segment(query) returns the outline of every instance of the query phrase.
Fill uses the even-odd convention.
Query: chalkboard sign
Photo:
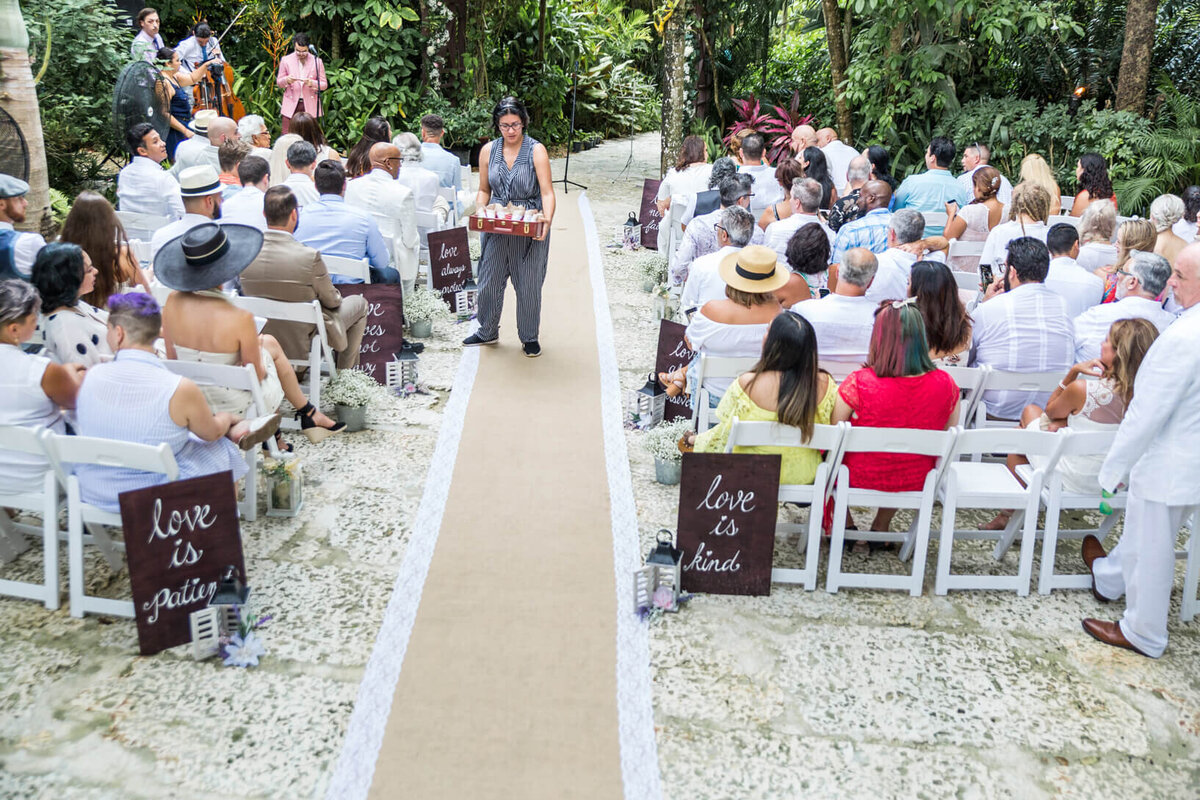
[[[682,550],[682,590],[718,594],[769,595],[775,536],[781,456],[713,453],[686,453],[683,457],[677,531],[677,547]]]
[[[455,309],[454,302],[456,293],[462,290],[466,282],[471,276],[471,264],[467,230],[463,227],[455,227],[446,230],[429,233],[428,240],[430,259],[430,279],[433,289],[438,292],[451,310]]]
[[[685,343],[686,326],[667,320],[661,320],[655,366],[655,372],[671,372],[690,363],[695,356]],[[668,422],[679,418],[690,419],[692,415],[689,396],[684,394],[673,397],[668,396],[664,413],[664,421]]]
[[[644,183],[640,207],[639,220],[641,227],[641,245],[657,251],[659,226],[663,218],[656,208],[656,197],[662,180],[646,179]]]
[[[340,284],[335,286],[343,296],[362,295],[368,303],[366,324],[360,348],[359,368],[371,376],[381,385],[386,385],[386,365],[400,352],[403,341],[403,327],[404,323],[402,286],[395,284]]]
[[[166,483],[118,495],[141,655],[149,655],[190,641],[189,614],[207,606],[228,566],[233,565],[245,576],[235,491],[231,472]]]

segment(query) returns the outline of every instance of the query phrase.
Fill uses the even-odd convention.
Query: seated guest
[[[842,195],[848,184],[849,163],[860,154],[852,147],[840,141],[837,130],[828,126],[816,131],[816,144],[820,148],[829,167],[829,173],[838,196]],[[822,206],[828,208],[831,206]]]
[[[149,293],[150,283],[131,252],[124,229],[107,199],[97,193],[86,191],[79,193],[64,222],[59,241],[79,245],[89,258],[95,269],[93,290],[80,298],[93,307],[104,308],[110,295],[131,290],[138,285]]]
[[[973,189],[975,182],[975,175],[982,169],[995,169],[989,166],[990,150],[986,145],[976,142],[964,148],[961,163],[964,170],[956,179],[965,191],[973,194]],[[1012,184],[1002,175],[997,170],[996,175],[999,179],[999,184],[994,194],[998,199],[998,203],[1002,205],[1008,203],[1011,199],[1013,188]],[[948,235],[947,238],[954,238]]]
[[[1185,208],[1182,200],[1178,195],[1164,194],[1155,199],[1150,205],[1150,220],[1155,225],[1157,236],[1154,252],[1162,256],[1173,265],[1179,252],[1189,243],[1174,232],[1174,226],[1182,218]]]
[[[251,155],[261,158],[268,162],[271,157],[271,142],[270,133],[262,117],[254,114],[248,114],[238,120],[237,127],[239,140],[251,146]]]
[[[878,264],[876,256],[865,248],[855,248],[847,252],[839,270],[838,279],[831,293],[821,299],[811,299],[797,304],[792,309],[812,323],[817,335],[821,364],[837,377],[845,375],[862,365],[868,357],[877,304],[866,299],[865,295],[875,276]]]
[[[152,348],[161,331],[161,314],[152,296],[142,293],[115,295],[109,300],[108,341],[116,355],[113,361],[89,368],[76,400],[77,434],[155,446],[166,442],[173,452],[181,480],[230,471],[235,481],[246,474],[247,464],[238,448],[251,449],[273,434],[278,427],[279,415],[246,422],[227,412],[212,413],[197,384],[167,370]],[[118,495],[167,482],[166,475],[131,469],[96,465],[77,465],[74,474],[78,477],[82,500],[109,512],[119,512]]]
[[[29,184],[22,180],[5,174],[0,174],[0,280],[14,278],[29,279],[36,255],[46,243],[43,237],[36,233],[15,230],[15,223],[25,222],[28,202],[26,196],[30,189]]]
[[[371,170],[369,152],[374,144],[391,141],[392,133],[390,124],[382,116],[371,116],[365,123],[359,140],[350,151],[346,160],[346,172],[349,179],[360,177]]]
[[[457,156],[443,148],[441,142],[446,133],[443,118],[435,114],[427,114],[420,119],[420,131],[422,146],[425,156],[425,166],[438,174],[441,186],[455,189],[456,193],[462,189],[462,163]],[[385,142],[390,136],[380,140]]]
[[[1076,259],[1079,266],[1093,272],[1099,269],[1112,266],[1117,260],[1117,248],[1114,243],[1116,230],[1116,210],[1112,203],[1108,202],[1091,203],[1080,219],[1078,230],[1081,244],[1079,253]]]
[[[775,168],[764,160],[765,140],[761,134],[753,133],[742,139],[741,149],[742,159],[739,173],[750,175],[754,182],[750,210],[756,218],[762,214],[768,206],[782,199],[784,193],[775,179]]]
[[[292,144],[302,141],[298,134],[284,134],[276,139],[271,149],[271,154],[268,160],[271,177],[271,186],[282,185],[291,173],[287,165],[287,153]]]
[[[912,299],[881,304],[876,314],[866,366],[848,375],[838,388],[838,396],[832,419],[834,423],[845,421],[856,427],[900,428],[941,431],[958,423],[960,390],[948,373],[931,363],[922,315]],[[862,452],[845,454],[843,462],[849,471],[850,486],[889,492],[920,491],[936,459],[930,456]],[[895,509],[879,508],[871,527],[872,531],[888,531]]]
[[[788,243],[785,253],[786,261],[792,272],[787,285],[775,293],[783,306],[791,308],[799,302],[821,296],[822,291],[828,292],[828,267],[830,251],[829,241],[824,228],[811,223],[802,227],[794,233]]]
[[[1019,183],[1026,183],[1035,184],[1042,187],[1050,198],[1049,209],[1049,215],[1061,215],[1061,192],[1052,170],[1047,162],[1040,154],[1030,153],[1023,158],[1019,170]],[[1011,202],[1011,192],[1010,198],[1004,201],[1006,208]],[[1006,210],[1004,217],[1009,216]]]
[[[413,190],[416,206],[419,211],[433,213],[438,219],[439,225],[444,223],[449,215],[449,203],[439,195],[440,183],[437,175],[422,165],[423,152],[419,140],[411,133],[403,132],[395,136],[392,143],[398,148],[402,159],[397,181]]]
[[[315,159],[317,163],[327,160],[341,161],[341,155],[328,144],[317,118],[306,112],[297,112],[292,118],[286,132],[300,136],[302,140],[313,146],[316,154]]]
[[[37,292],[31,284],[19,279],[0,281],[0,425],[40,426],[61,435],[66,433],[62,409],[74,409],[77,391],[85,369],[81,364],[58,365],[45,356],[25,353],[20,346],[32,337],[36,327],[40,303]],[[0,449],[0,484],[6,492],[38,491],[49,463],[44,456]]]
[[[89,367],[100,362],[103,356],[112,356],[112,351],[106,339],[106,314],[80,299],[94,289],[96,270],[87,254],[76,244],[54,242],[43,248],[35,261],[31,280],[41,296],[46,353],[56,364],[78,364]]]
[[[968,359],[971,341],[972,321],[959,295],[956,281],[949,267],[943,263],[931,261],[918,261],[911,266],[909,296],[915,299],[915,305],[921,312],[925,326],[930,358],[936,366],[952,366],[965,365]]]
[[[1102,156],[1093,152],[1084,154],[1077,162],[1076,173],[1078,188],[1071,210],[1071,216],[1080,217],[1091,203],[1100,200],[1108,199],[1116,206],[1117,202],[1108,173],[1107,165]]]
[[[804,177],[817,181],[821,188],[821,195],[818,208],[829,210],[838,198],[838,193],[823,152],[818,147],[808,147],[798,157],[804,172]]]
[[[290,145],[286,152],[286,166],[289,173],[283,183],[291,189],[296,198],[299,208],[318,201],[319,195],[314,183],[313,177],[317,161],[317,150],[305,140],[299,140]]]
[[[666,219],[668,210],[677,197],[686,205],[690,197],[707,188],[711,167],[707,159],[707,148],[703,139],[694,135],[689,135],[684,139],[674,167],[668,170],[661,182],[656,197],[656,206],[660,214]],[[665,238],[660,241],[660,249],[665,249]],[[660,239],[663,231],[660,225]]]
[[[876,306],[883,300],[902,300],[908,296],[909,276],[913,264],[918,260],[917,256],[906,250],[901,246],[921,241],[925,228],[925,221],[922,214],[912,209],[901,209],[891,214],[888,230],[888,247],[884,252],[877,254],[877,268],[874,279],[864,297]]]
[[[954,160],[955,148],[954,143],[944,137],[934,137],[927,148],[925,155],[926,172],[913,175],[905,179],[895,193],[895,209],[912,208],[921,212],[944,212],[947,202],[954,201],[961,208],[966,206],[971,198],[969,194],[950,173],[949,169]],[[943,225],[929,226],[930,235],[942,235]]]
[[[866,183],[860,191],[860,208],[864,210],[862,216],[841,226],[834,238],[831,254],[831,264],[841,263],[844,254],[851,249],[862,248],[874,253],[880,253],[887,249],[887,237],[890,218],[889,205],[892,199],[891,188],[886,182],[873,180]]]
[[[301,389],[295,371],[277,340],[269,334],[258,335],[254,315],[232,304],[219,287],[237,277],[261,250],[263,234],[245,225],[201,225],[168,244],[161,255],[157,274],[163,284],[173,289],[162,311],[167,358],[226,365],[253,364],[257,373],[267,411],[277,411],[285,396],[295,409],[303,432],[314,444],[344,428],[314,408]],[[253,403],[249,392],[210,385],[201,389],[212,410],[244,415]],[[204,254],[223,250],[224,254],[214,259]]]
[[[241,183],[236,171],[239,164],[251,151],[250,146],[239,140],[228,140],[219,147],[218,152],[220,163],[220,169],[219,180],[222,185],[222,198],[226,201],[241,190]]]
[[[1042,187],[1031,183],[1020,183],[1014,190],[1008,221],[998,224],[989,232],[979,261],[979,265],[992,265],[994,275],[1002,274],[1007,243],[1017,237],[1034,238],[1044,243],[1048,232],[1047,222],[1049,215],[1050,197]]]
[[[1018,237],[1008,242],[1006,264],[986,291],[983,300],[974,310],[970,366],[988,365],[999,371],[1032,373],[1064,371],[1074,360],[1073,325],[1062,299],[1043,284],[1049,269],[1049,251],[1043,242],[1032,237]],[[1017,419],[1026,404],[1044,404],[1049,394],[1024,391],[993,391],[983,394],[989,414],[1001,419]],[[1022,184],[1014,189],[1014,205],[1021,203]],[[1037,187],[1035,191],[1044,196],[1044,191]]]
[[[796,179],[789,190],[792,211],[786,218],[768,225],[765,231],[765,244],[775,250],[780,259],[785,258],[788,244],[793,234],[800,228],[809,224],[816,224],[824,230],[832,248],[834,233],[822,221],[817,213],[823,188],[817,180],[805,177]]]
[[[724,453],[734,417],[742,421],[760,421],[775,422],[799,428],[806,439],[811,438],[814,425],[830,423],[837,394],[834,378],[819,368],[816,335],[810,323],[795,312],[784,311],[776,316],[769,326],[758,363],[732,383],[717,408],[718,426],[694,436],[694,451]],[[805,448],[783,447],[739,447],[734,448],[735,453],[778,454],[782,455],[780,482],[788,484],[811,484],[821,461],[821,451]]]
[[[222,205],[222,219],[225,223],[248,225],[262,231],[267,228],[263,211],[263,202],[266,191],[269,187],[269,169],[267,161],[257,156],[251,155],[245,157],[238,166],[238,176],[242,189]]]
[[[716,226],[717,241],[720,249],[696,259],[692,266],[680,297],[680,309],[686,312],[700,308],[710,301],[724,299],[726,295],[726,284],[720,273],[721,264],[728,258],[736,259],[740,250],[750,244],[751,231],[755,228],[753,217],[747,209],[735,205],[721,210],[720,222]]]
[[[389,256],[386,243],[375,221],[363,210],[347,205],[344,199],[346,188],[345,172],[340,162],[328,160],[320,162],[315,171],[315,184],[320,199],[306,206],[303,216],[294,233],[295,240],[324,254],[369,262],[372,283],[398,283],[400,274],[388,266]]]
[[[182,218],[157,230],[151,238],[151,260],[155,257],[159,250],[169,241],[181,235],[197,225],[216,220],[221,218],[222,188],[215,169],[207,165],[188,168],[180,174],[180,189],[185,211]]]
[[[1045,280],[1045,286],[1064,299],[1068,316],[1073,319],[1099,303],[1104,291],[1104,282],[1091,272],[1079,266],[1076,260],[1080,248],[1078,233],[1072,224],[1058,223],[1048,230],[1046,242],[1051,258],[1048,275]]]
[[[1200,214],[1200,186],[1192,185],[1183,190],[1182,197],[1185,209],[1182,217],[1173,227],[1173,232],[1185,241],[1190,243],[1198,238],[1198,214]]]
[[[1099,358],[1102,343],[1114,321],[1138,318],[1148,320],[1161,333],[1175,320],[1174,315],[1164,309],[1158,299],[1165,291],[1172,272],[1171,266],[1163,257],[1134,250],[1117,279],[1115,290],[1115,302],[1096,305],[1074,319],[1075,360],[1081,362]]]
[[[348,182],[345,196],[347,204],[367,212],[376,223],[379,230],[392,246],[392,265],[399,274],[400,280],[410,287],[415,280],[419,261],[420,241],[417,227],[415,198],[411,190],[395,180],[399,172],[400,154],[394,145],[382,142],[372,146],[370,153],[372,169],[368,174]]]
[[[166,144],[150,123],[143,122],[132,126],[127,133],[126,143],[133,156],[129,164],[119,172],[117,184],[118,207],[120,211],[158,216],[174,220],[183,216],[184,210],[178,180],[160,166],[167,156]]]
[[[736,206],[748,209],[752,190],[752,180],[749,175],[737,174],[733,159],[723,158],[713,164],[712,176],[726,175],[716,184],[719,194],[720,207],[708,213],[694,216],[687,224],[670,270],[671,285],[681,285],[686,281],[693,261],[718,250],[716,226],[724,209]],[[751,244],[762,244],[765,240],[761,228],[751,234]]]
[[[870,175],[869,180],[877,180],[886,182],[894,195],[899,183],[891,173],[891,159],[887,149],[880,145],[871,145],[864,150],[862,154],[870,164]]]
[[[1003,209],[1002,202],[997,198],[1002,179],[999,172],[987,165],[973,170],[971,189],[974,199],[967,206],[960,208],[952,202],[946,204],[948,218],[943,235],[948,239],[957,239],[961,241],[985,242],[991,230],[1000,223]],[[979,258],[974,256],[955,256],[950,262],[952,269],[970,272],[978,272]]]
[[[240,284],[243,295],[287,302],[310,302],[316,298],[321,303],[329,345],[337,352],[337,369],[357,367],[362,337],[366,325],[367,304],[364,298],[356,295],[343,298],[332,284],[319,252],[296,241],[293,236],[298,220],[298,204],[289,187],[271,187],[265,195],[264,212],[268,226],[261,249],[252,263],[241,273]],[[315,325],[274,321],[268,322],[262,331],[276,338],[290,358],[299,359],[307,358],[312,337],[316,332]]]
[[[796,179],[803,177],[803,168],[798,160],[788,158],[783,158],[775,170],[775,179],[785,197],[767,207],[758,220],[758,226],[765,231],[772,223],[786,219],[793,213],[793,205],[791,201],[791,191]]]
[[[1103,302],[1107,303],[1115,301],[1115,289],[1120,273],[1127,271],[1126,266],[1135,251],[1153,253],[1157,243],[1157,231],[1152,221],[1141,219],[1129,219],[1122,223],[1118,229],[1116,238],[1117,256],[1115,263],[1111,266],[1098,269],[1093,273],[1105,280]]]
[[[865,213],[865,209],[860,206],[860,197],[861,189],[870,178],[871,170],[871,165],[867,157],[859,155],[850,161],[847,171],[847,193],[839,198],[833,205],[828,216],[828,227],[835,232],[841,228],[845,223],[859,218]]]
[[[237,123],[229,118],[219,116],[217,112],[209,110],[197,111],[191,126],[196,133],[194,137],[182,141],[176,149],[171,173],[179,179],[183,171],[192,167],[203,165],[211,166],[216,171],[220,171],[219,147],[229,140],[238,140]]]
[[[803,124],[795,127],[792,132],[790,138],[791,149],[797,155],[801,154],[807,147],[817,145],[817,140],[816,131],[811,125]]]

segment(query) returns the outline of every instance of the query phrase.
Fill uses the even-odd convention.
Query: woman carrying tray
[[[542,287],[546,273],[549,247],[548,234],[555,210],[555,200],[548,154],[545,146],[524,133],[529,117],[524,105],[514,97],[504,97],[493,110],[493,124],[500,137],[485,145],[480,154],[481,171],[476,207],[482,210],[491,203],[510,204],[541,212],[544,220],[537,236],[531,237],[483,232],[479,265],[478,330],[463,341],[464,346],[490,345],[498,342],[499,326],[506,283],[510,278],[517,296],[518,333],[526,356],[532,358],[542,354],[538,340]]]

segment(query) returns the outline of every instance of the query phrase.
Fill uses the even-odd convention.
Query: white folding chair
[[[984,245],[985,241],[965,241],[955,238],[949,240],[949,246],[946,258],[951,259],[957,257],[978,257],[982,255]]]
[[[954,442],[957,429],[945,431],[860,427],[851,426],[844,436],[835,473],[833,525],[826,589],[833,593],[844,587],[853,587],[907,590],[913,596],[919,596],[922,592],[932,512],[938,481]],[[912,559],[913,566],[911,575],[887,575],[847,572],[842,568],[847,512],[851,505],[879,508],[906,508],[918,511],[907,533],[856,531],[851,534],[857,539],[868,541],[902,542],[899,559],[903,562]],[[935,457],[935,464],[927,473],[921,490],[892,492],[850,487],[851,473],[843,462],[846,454],[857,452],[921,455]]]
[[[1197,589],[1200,582],[1200,504],[1191,510],[1190,523],[1185,517],[1185,526],[1189,527],[1189,537],[1185,551],[1177,551],[1176,558],[1185,557],[1185,575],[1180,613],[1180,620],[1186,622],[1191,621],[1200,609],[1200,600],[1197,596]]]
[[[696,420],[696,432],[704,432],[717,423],[711,420],[710,393],[704,386],[705,380],[715,378],[737,378],[757,364],[758,358],[734,357],[715,357],[701,354],[696,375],[696,412],[694,416]]]
[[[805,440],[799,428],[763,421],[742,421],[735,416],[732,422],[725,453],[733,453],[735,447],[795,447],[825,451],[811,485],[780,484],[778,502],[810,503],[807,536],[803,535],[804,526],[788,523],[778,524],[775,531],[785,537],[790,533],[797,533],[797,551],[806,558],[802,569],[773,568],[771,580],[776,583],[800,584],[810,591],[816,589],[824,504],[830,489],[832,468],[839,456],[842,439],[849,425],[843,422],[836,425],[815,425],[811,439]]]
[[[1047,227],[1051,227],[1057,224],[1063,223],[1071,225],[1077,229],[1081,218],[1071,216],[1065,212],[1064,214],[1048,216]]]
[[[458,210],[458,200],[456,190],[452,187],[443,187],[439,186],[438,192],[438,196],[445,200],[449,207],[449,214],[446,221],[446,227],[456,227],[459,223]]]
[[[850,356],[842,356],[830,354],[820,356],[819,363],[820,368],[830,373],[835,380],[840,383],[853,372],[862,368],[866,355],[862,354]]]
[[[668,259],[668,275],[670,269],[674,264],[677,248],[682,239],[683,232],[681,228],[681,222],[686,212],[686,202],[680,202],[687,198],[673,197],[671,205],[668,209],[666,215],[659,221],[659,241],[660,253],[667,255]]]
[[[152,263],[152,252],[150,242],[139,239],[130,239],[129,244],[130,250],[140,266],[144,269],[149,268]]]
[[[1069,430],[1056,433],[1020,430],[963,430],[959,429],[939,494],[943,508],[934,593],[944,595],[951,589],[1013,590],[1022,596],[1028,595],[1031,581],[1032,565],[1037,529],[1037,516],[1045,474],[1045,469],[1030,469],[1025,477],[1026,485],[1022,485],[1003,463],[983,463],[958,460],[979,453],[1035,455],[1052,459],[1070,435]],[[954,540],[999,538],[992,557],[999,561],[1014,540],[1022,519],[1024,523],[1017,575],[951,574],[951,560]],[[962,508],[1022,509],[1020,518],[1015,512],[1002,532],[956,529],[956,512]]]
[[[179,472],[173,453],[166,443],[154,446],[90,437],[50,435],[45,438],[46,450],[58,476],[65,484],[68,509],[68,547],[70,606],[70,616],[81,617],[88,612],[115,616],[134,617],[133,601],[102,598],[86,594],[83,552],[84,543],[100,544],[106,537],[98,526],[121,527],[120,512],[109,512],[82,501],[79,480],[72,472],[72,466],[84,464],[137,470],[164,475],[167,481],[177,480]],[[125,544],[108,542],[110,546],[122,551]],[[85,525],[93,532],[91,536],[84,533]]]
[[[47,609],[57,609],[59,604],[58,541],[57,515],[59,504],[59,490],[53,469],[48,460],[38,488],[31,487],[23,491],[11,491],[12,487],[0,487],[0,562],[10,562],[29,548],[27,537],[41,535],[43,554],[43,577],[41,583],[26,582],[0,578],[0,595],[24,598],[42,602]],[[26,427],[7,425],[0,427],[0,450],[47,458],[43,441],[49,432],[41,426]],[[2,509],[11,509],[41,514],[41,527],[12,521]]]
[[[948,220],[948,216],[947,212],[929,211],[920,212],[924,218],[926,229],[933,227],[944,227]]]
[[[1073,208],[1074,196],[1064,196],[1060,196],[1061,213],[1065,215],[1069,215]]]
[[[117,211],[116,214],[123,227],[128,238],[142,240],[149,242],[157,230],[171,223],[168,217],[124,211]]]
[[[964,427],[972,420],[977,406],[980,401],[990,373],[992,372],[991,367],[984,365],[978,367],[956,366],[944,366],[940,368],[951,376],[961,391],[959,410],[959,417]]]
[[[319,300],[289,303],[257,297],[238,296],[231,298],[233,303],[257,316],[271,320],[312,324],[317,328],[310,343],[310,351],[307,359],[288,359],[291,364],[308,369],[308,389],[306,393],[310,401],[315,407],[320,408],[320,397],[321,375],[323,370],[332,378],[336,377],[337,371],[333,350],[330,346],[321,307]],[[298,423],[286,418],[280,426],[291,430],[299,427]]]
[[[1018,391],[1042,394],[1052,393],[1064,376],[1062,371],[1051,372],[1031,373],[1011,372],[992,369],[987,378],[987,385],[984,392],[999,391]],[[1018,420],[1004,419],[988,419],[987,398],[982,396],[975,412],[975,427],[981,429],[987,427],[1010,427]],[[1041,402],[1044,406],[1045,399]]]
[[[330,274],[336,274],[352,278],[360,279],[365,283],[371,283],[369,262],[365,259],[353,259],[345,257],[322,254],[322,260]]]
[[[441,223],[436,214],[431,211],[416,210],[416,222],[420,243],[420,254],[419,259],[421,264],[429,265],[430,261],[428,241],[428,233],[441,230]]]
[[[150,283],[151,293],[160,308],[164,306],[166,302],[173,290],[163,284],[159,283],[157,279],[152,279]]]

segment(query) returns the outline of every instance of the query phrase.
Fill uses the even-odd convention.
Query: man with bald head
[[[381,233],[391,244],[392,266],[397,270],[406,292],[411,291],[415,283],[420,251],[420,241],[416,223],[416,203],[412,190],[396,181],[401,162],[400,149],[388,141],[374,144],[369,152],[371,170],[366,174],[348,182],[344,199],[348,205],[364,210],[374,219]]]
[[[888,234],[891,217],[888,207],[892,196],[890,185],[883,181],[873,180],[865,183],[860,192],[859,207],[867,209],[863,216],[841,226],[835,237],[831,257],[831,263],[836,264],[841,262],[846,252],[854,248],[864,248],[875,254],[884,252],[888,247]]]
[[[816,144],[825,155],[831,177],[840,197],[847,192],[848,179],[847,174],[851,160],[859,156],[858,151],[839,140],[837,131],[831,127],[824,127],[816,132],[815,138]]]
[[[221,169],[219,154],[219,148],[226,140],[238,140],[237,125],[232,119],[218,116],[216,111],[202,110],[196,113],[192,126],[197,135],[180,143],[176,149],[175,158],[171,172],[177,179],[182,171],[190,167],[206,164],[211,165],[220,175]]]
[[[1107,555],[1099,539],[1089,536],[1083,542],[1082,555],[1093,576],[1093,594],[1104,603],[1126,596],[1126,611],[1119,621],[1083,619],[1083,629],[1098,641],[1158,659],[1167,645],[1167,622],[1175,573],[1175,546],[1181,526],[1200,498],[1200,346],[1200,244],[1194,242],[1179,252],[1168,284],[1184,312],[1156,340],[1143,359],[1135,379],[1133,397],[1097,478],[1102,489],[1114,493],[1120,485],[1128,486],[1123,534],[1115,549]]]
[[[808,147],[816,145],[816,133],[813,127],[805,124],[796,127],[791,134],[791,147],[796,157],[800,154]]]

